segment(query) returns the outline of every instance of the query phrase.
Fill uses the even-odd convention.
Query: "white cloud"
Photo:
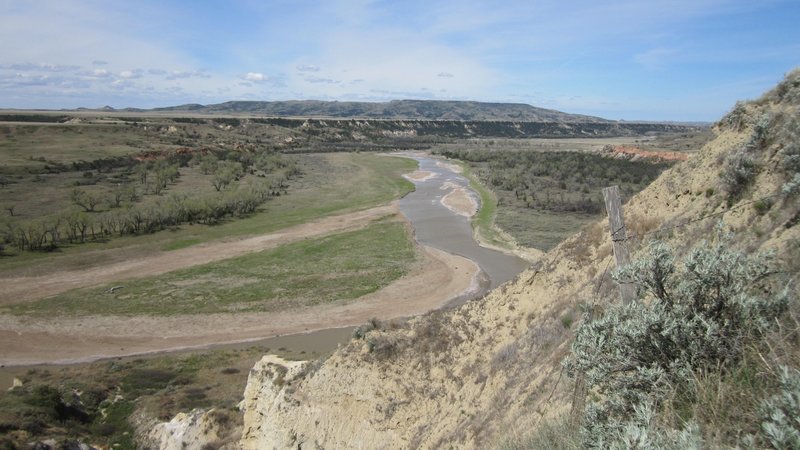
[[[108,78],[112,76],[111,72],[105,69],[94,69],[89,71],[85,71],[80,74],[90,78]]]
[[[307,82],[312,83],[337,84],[341,83],[340,82],[340,81],[327,78],[319,77],[307,77],[303,79]]]
[[[242,78],[248,81],[255,82],[261,82],[266,81],[267,77],[262,73],[256,72],[248,72],[242,76]]]
[[[144,71],[141,69],[135,69],[131,70],[125,70],[120,72],[119,74],[120,78],[127,79],[135,79],[142,78]]]
[[[302,64],[296,67],[297,71],[302,72],[318,72],[320,71],[320,67],[314,65],[310,65]]]
[[[62,65],[42,63],[9,63],[7,64],[0,64],[0,69],[16,70],[21,71],[55,72],[59,72],[74,71],[80,69],[80,66],[72,65]]]
[[[259,86],[261,85],[275,87],[281,87],[285,86],[285,82],[283,78],[284,77],[268,75],[260,72],[248,72],[238,76],[241,81],[237,84],[240,86],[247,87]]]
[[[193,78],[209,78],[212,76],[204,70],[194,70],[192,71],[173,71],[169,73],[166,77],[166,79],[171,80],[175,80]]]
[[[455,76],[451,73],[447,72],[441,72],[437,74],[437,77],[446,78],[452,78]]]

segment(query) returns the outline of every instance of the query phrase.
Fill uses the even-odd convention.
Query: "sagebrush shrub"
[[[729,235],[713,243],[702,241],[678,266],[670,248],[662,243],[651,243],[645,256],[613,275],[618,281],[637,284],[639,294],[638,300],[626,305],[612,306],[599,318],[584,321],[576,334],[571,356],[564,362],[569,374],[583,373],[591,395],[585,413],[584,428],[587,444],[619,442],[639,427],[647,427],[645,409],[655,407],[672,389],[689,387],[694,370],[723,367],[739,360],[747,344],[758,338],[787,307],[787,295],[773,292],[766,280],[772,272],[770,255],[751,256],[732,250]]]
[[[764,417],[761,427],[767,441],[776,449],[793,448],[800,448],[800,371],[783,366],[780,369],[780,379],[781,391],[763,402],[762,407],[762,413]]]
[[[743,150],[740,150],[731,155],[727,160],[725,166],[722,176],[722,179],[730,200],[738,200],[755,179],[758,171],[758,167],[753,158]]]

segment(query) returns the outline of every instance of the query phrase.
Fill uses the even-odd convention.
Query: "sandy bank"
[[[443,197],[441,201],[443,205],[456,214],[466,217],[472,217],[477,213],[479,205],[473,193],[469,190],[461,186],[448,182],[443,185],[441,189],[445,190],[450,189],[450,192]]]
[[[417,170],[403,176],[407,179],[414,181],[422,182],[435,177],[435,174],[429,171]]]
[[[107,265],[91,267],[83,270],[54,272],[38,276],[2,278],[4,288],[0,292],[0,305],[16,303],[47,297],[76,288],[100,285],[126,279],[157,275],[175,270],[240,256],[247,253],[262,251],[302,239],[361,228],[379,218],[399,213],[398,203],[394,202],[388,205],[340,215],[332,216],[272,233],[251,237],[210,242],[181,249]]]
[[[479,269],[473,262],[465,258],[423,246],[421,262],[407,275],[379,291],[344,304],[325,305],[273,313],[186,315],[163,317],[128,317],[108,316],[33,318],[0,315],[0,364],[9,366],[43,363],[61,363],[82,362],[103,358],[245,341],[274,336],[328,328],[362,324],[373,317],[384,319],[414,315],[444,306],[449,300],[471,290],[479,289],[475,280]]]
[[[374,317],[384,320],[421,314],[479,291],[479,267],[469,259],[420,245],[420,259],[406,276],[376,292],[348,302],[265,313],[238,313],[158,317],[136,316],[27,317],[0,314],[0,365],[12,366],[45,363],[74,363],[106,358],[251,341],[277,336],[361,324]],[[72,289],[112,283],[125,284],[122,280],[155,275],[276,247],[302,239],[361,228],[378,219],[400,213],[397,201],[388,205],[326,218],[264,235],[211,242],[182,249],[100,266],[96,265],[82,270],[58,271],[35,276],[2,278],[5,289],[0,294],[0,305],[36,300]],[[447,207],[462,215],[472,215],[477,209],[477,203],[467,190],[454,185],[443,201]],[[418,181],[435,176],[432,172],[418,171],[406,176]]]

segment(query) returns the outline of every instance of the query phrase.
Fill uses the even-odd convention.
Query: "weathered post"
[[[627,237],[624,223],[618,185],[602,189],[602,191],[609,220],[613,249],[617,268],[623,267],[630,262],[630,258],[626,243]],[[584,373],[579,373],[576,377],[571,413],[572,423],[576,426],[581,425],[587,392]],[[634,285],[627,283],[620,283],[619,288],[622,301],[627,304],[636,299],[636,289]],[[592,309],[587,320],[594,320],[594,311]]]
[[[611,186],[602,190],[610,226],[613,249],[617,269],[621,268],[629,264],[630,258],[626,242],[627,236],[623,216],[618,186]],[[621,298],[624,303],[629,303],[636,299],[636,287],[629,283],[620,283],[619,286]]]

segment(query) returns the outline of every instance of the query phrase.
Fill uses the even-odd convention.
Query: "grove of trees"
[[[480,149],[447,149],[436,152],[444,156],[468,162],[482,182],[497,192],[500,204],[506,203],[516,207],[561,212],[597,213],[603,211],[603,201],[599,191],[604,187],[615,184],[620,185],[623,193],[629,195],[642,189],[668,167],[668,163],[616,159],[589,153],[564,151],[544,152],[521,150],[496,151]]]
[[[248,153],[231,151],[193,155],[174,155],[162,159],[140,161],[125,159],[129,166],[120,169],[131,176],[127,183],[119,183],[107,189],[75,187],[68,193],[71,206],[55,214],[34,218],[14,217],[12,204],[5,207],[12,214],[0,223],[0,246],[12,246],[21,251],[45,251],[54,249],[66,243],[74,244],[117,236],[145,234],[188,223],[213,224],[229,217],[240,217],[250,214],[271,197],[287,192],[288,182],[301,172],[294,162],[276,153],[265,153],[255,156]],[[170,192],[171,187],[179,181],[181,166],[197,165],[210,181],[214,192]],[[105,162],[96,164],[82,163],[74,166],[78,170],[109,166]],[[93,176],[92,172],[86,171],[83,176]],[[146,195],[155,197],[142,202]],[[114,179],[127,179],[123,174]],[[247,174],[255,175],[244,180]]]

